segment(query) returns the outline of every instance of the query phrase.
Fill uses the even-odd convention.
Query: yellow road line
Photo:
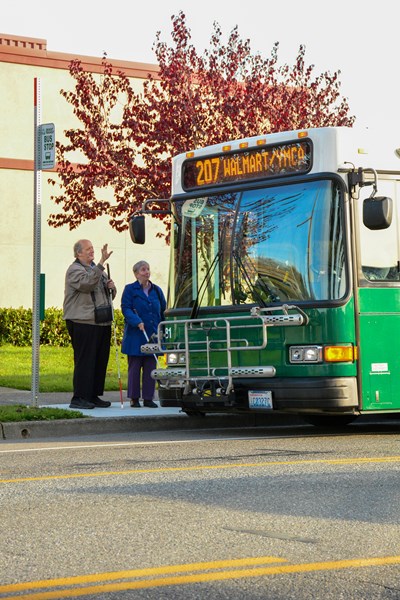
[[[352,569],[400,564],[400,556],[391,556],[387,557],[379,557],[308,563],[257,568],[193,574],[173,577],[165,577],[151,580],[130,581],[85,587],[66,590],[60,590],[21,595],[17,597],[27,600],[54,600],[62,598],[74,598],[85,595],[90,595],[130,590],[182,585],[207,582],[259,577],[286,574]],[[2,597],[2,600],[14,600],[16,596]]]
[[[161,575],[193,571],[202,571],[210,569],[217,569],[250,566],[271,563],[288,562],[284,559],[279,557],[264,556],[262,557],[253,557],[237,559],[203,562],[190,563],[178,565],[169,565],[157,567],[110,572],[56,579],[44,580],[14,584],[4,585],[0,585],[0,593],[17,591],[56,586],[62,586],[113,580],[118,579],[140,577],[147,577],[155,575]]]
[[[400,462],[400,456],[391,456],[387,457],[360,457],[341,459],[296,460],[294,461],[267,461],[256,463],[239,463],[216,465],[200,465],[184,467],[174,467],[147,469],[138,469],[118,471],[109,471],[89,473],[80,473],[19,478],[7,479],[0,479],[0,483],[17,483],[37,481],[88,478],[108,476],[115,476],[140,474],[195,471],[236,469],[241,468],[255,468],[271,466],[305,465],[314,464],[325,464],[338,465],[381,463]]]

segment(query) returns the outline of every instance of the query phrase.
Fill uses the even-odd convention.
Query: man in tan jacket
[[[92,243],[88,240],[82,239],[75,243],[74,248],[75,261],[70,265],[66,273],[63,312],[63,317],[70,335],[74,354],[73,395],[69,408],[90,409],[97,407],[108,407],[112,404],[99,398],[104,392],[105,379],[110,350],[111,330],[111,315],[109,321],[99,323],[95,321],[95,307],[111,305],[110,290],[113,299],[116,294],[116,289],[113,281],[106,276],[104,265],[112,253],[106,243],[101,250],[101,257],[98,263],[94,263],[94,251]]]

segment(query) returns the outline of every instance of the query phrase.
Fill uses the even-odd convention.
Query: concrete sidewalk
[[[25,421],[10,423],[0,423],[0,440],[76,436],[126,432],[135,430],[142,431],[160,430],[180,428],[186,425],[191,428],[190,420],[178,407],[166,408],[160,407],[156,398],[157,408],[131,408],[125,392],[123,392],[123,408],[121,405],[120,392],[105,392],[103,399],[112,402],[111,406],[107,408],[97,408],[85,410],[69,409],[72,393],[40,393],[37,400],[37,407],[49,407],[60,408],[74,412],[80,412],[85,418],[64,419],[48,421]],[[22,390],[0,387],[0,405],[9,405],[22,404],[28,406],[36,406],[31,391]]]
[[[129,401],[126,396],[126,391],[123,390],[122,398],[123,400],[123,405],[121,405],[120,391],[106,392],[102,398],[112,403],[110,407],[106,408],[97,408],[84,410],[80,409],[70,409],[69,405],[72,396],[72,392],[40,393],[37,400],[37,407],[43,407],[50,406],[63,409],[80,412],[86,416],[98,418],[149,416],[156,416],[161,413],[164,415],[174,415],[179,414],[180,409],[176,407],[160,407],[157,396],[154,398],[159,408],[149,408],[141,406],[141,408],[131,408]],[[0,387],[0,405],[8,405],[23,404],[27,406],[32,406],[36,405],[32,401],[32,392],[30,391]]]

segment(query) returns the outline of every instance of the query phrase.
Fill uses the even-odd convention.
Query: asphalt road
[[[306,600],[400,599],[400,488],[400,430],[397,422],[378,425],[352,426],[331,435],[310,427],[125,433],[45,441],[3,442],[0,448],[0,503],[2,519],[0,542],[0,599],[15,597],[17,593],[30,600],[53,598],[95,598],[99,600],[153,599]]]

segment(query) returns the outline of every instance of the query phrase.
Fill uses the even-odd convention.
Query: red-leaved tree
[[[62,208],[60,213],[50,215],[49,224],[56,227],[67,224],[72,230],[85,221],[104,214],[109,216],[111,226],[119,231],[126,230],[129,216],[141,208],[143,201],[150,198],[166,198],[170,197],[171,156],[197,147],[244,137],[294,129],[327,126],[351,126],[355,118],[349,115],[348,101],[340,95],[339,72],[314,75],[314,65],[305,65],[305,47],[301,45],[294,66],[278,64],[278,42],[274,45],[268,58],[252,53],[249,40],[241,40],[237,27],[233,29],[225,46],[222,41],[222,29],[215,23],[209,48],[200,56],[194,48],[183,12],[172,18],[172,47],[167,46],[158,32],[154,48],[159,68],[158,78],[150,77],[144,82],[142,93],[135,92],[129,79],[120,71],[115,72],[104,57],[102,76],[97,81],[91,73],[83,71],[80,61],[72,61],[69,74],[75,79],[75,91],[60,91],[82,124],[82,128],[66,130],[67,144],[57,143],[58,182],[52,180],[53,186],[59,184],[62,193],[51,197]],[[113,202],[105,199],[104,190],[112,190]],[[80,158],[73,163],[67,157],[76,156],[77,151]]]

